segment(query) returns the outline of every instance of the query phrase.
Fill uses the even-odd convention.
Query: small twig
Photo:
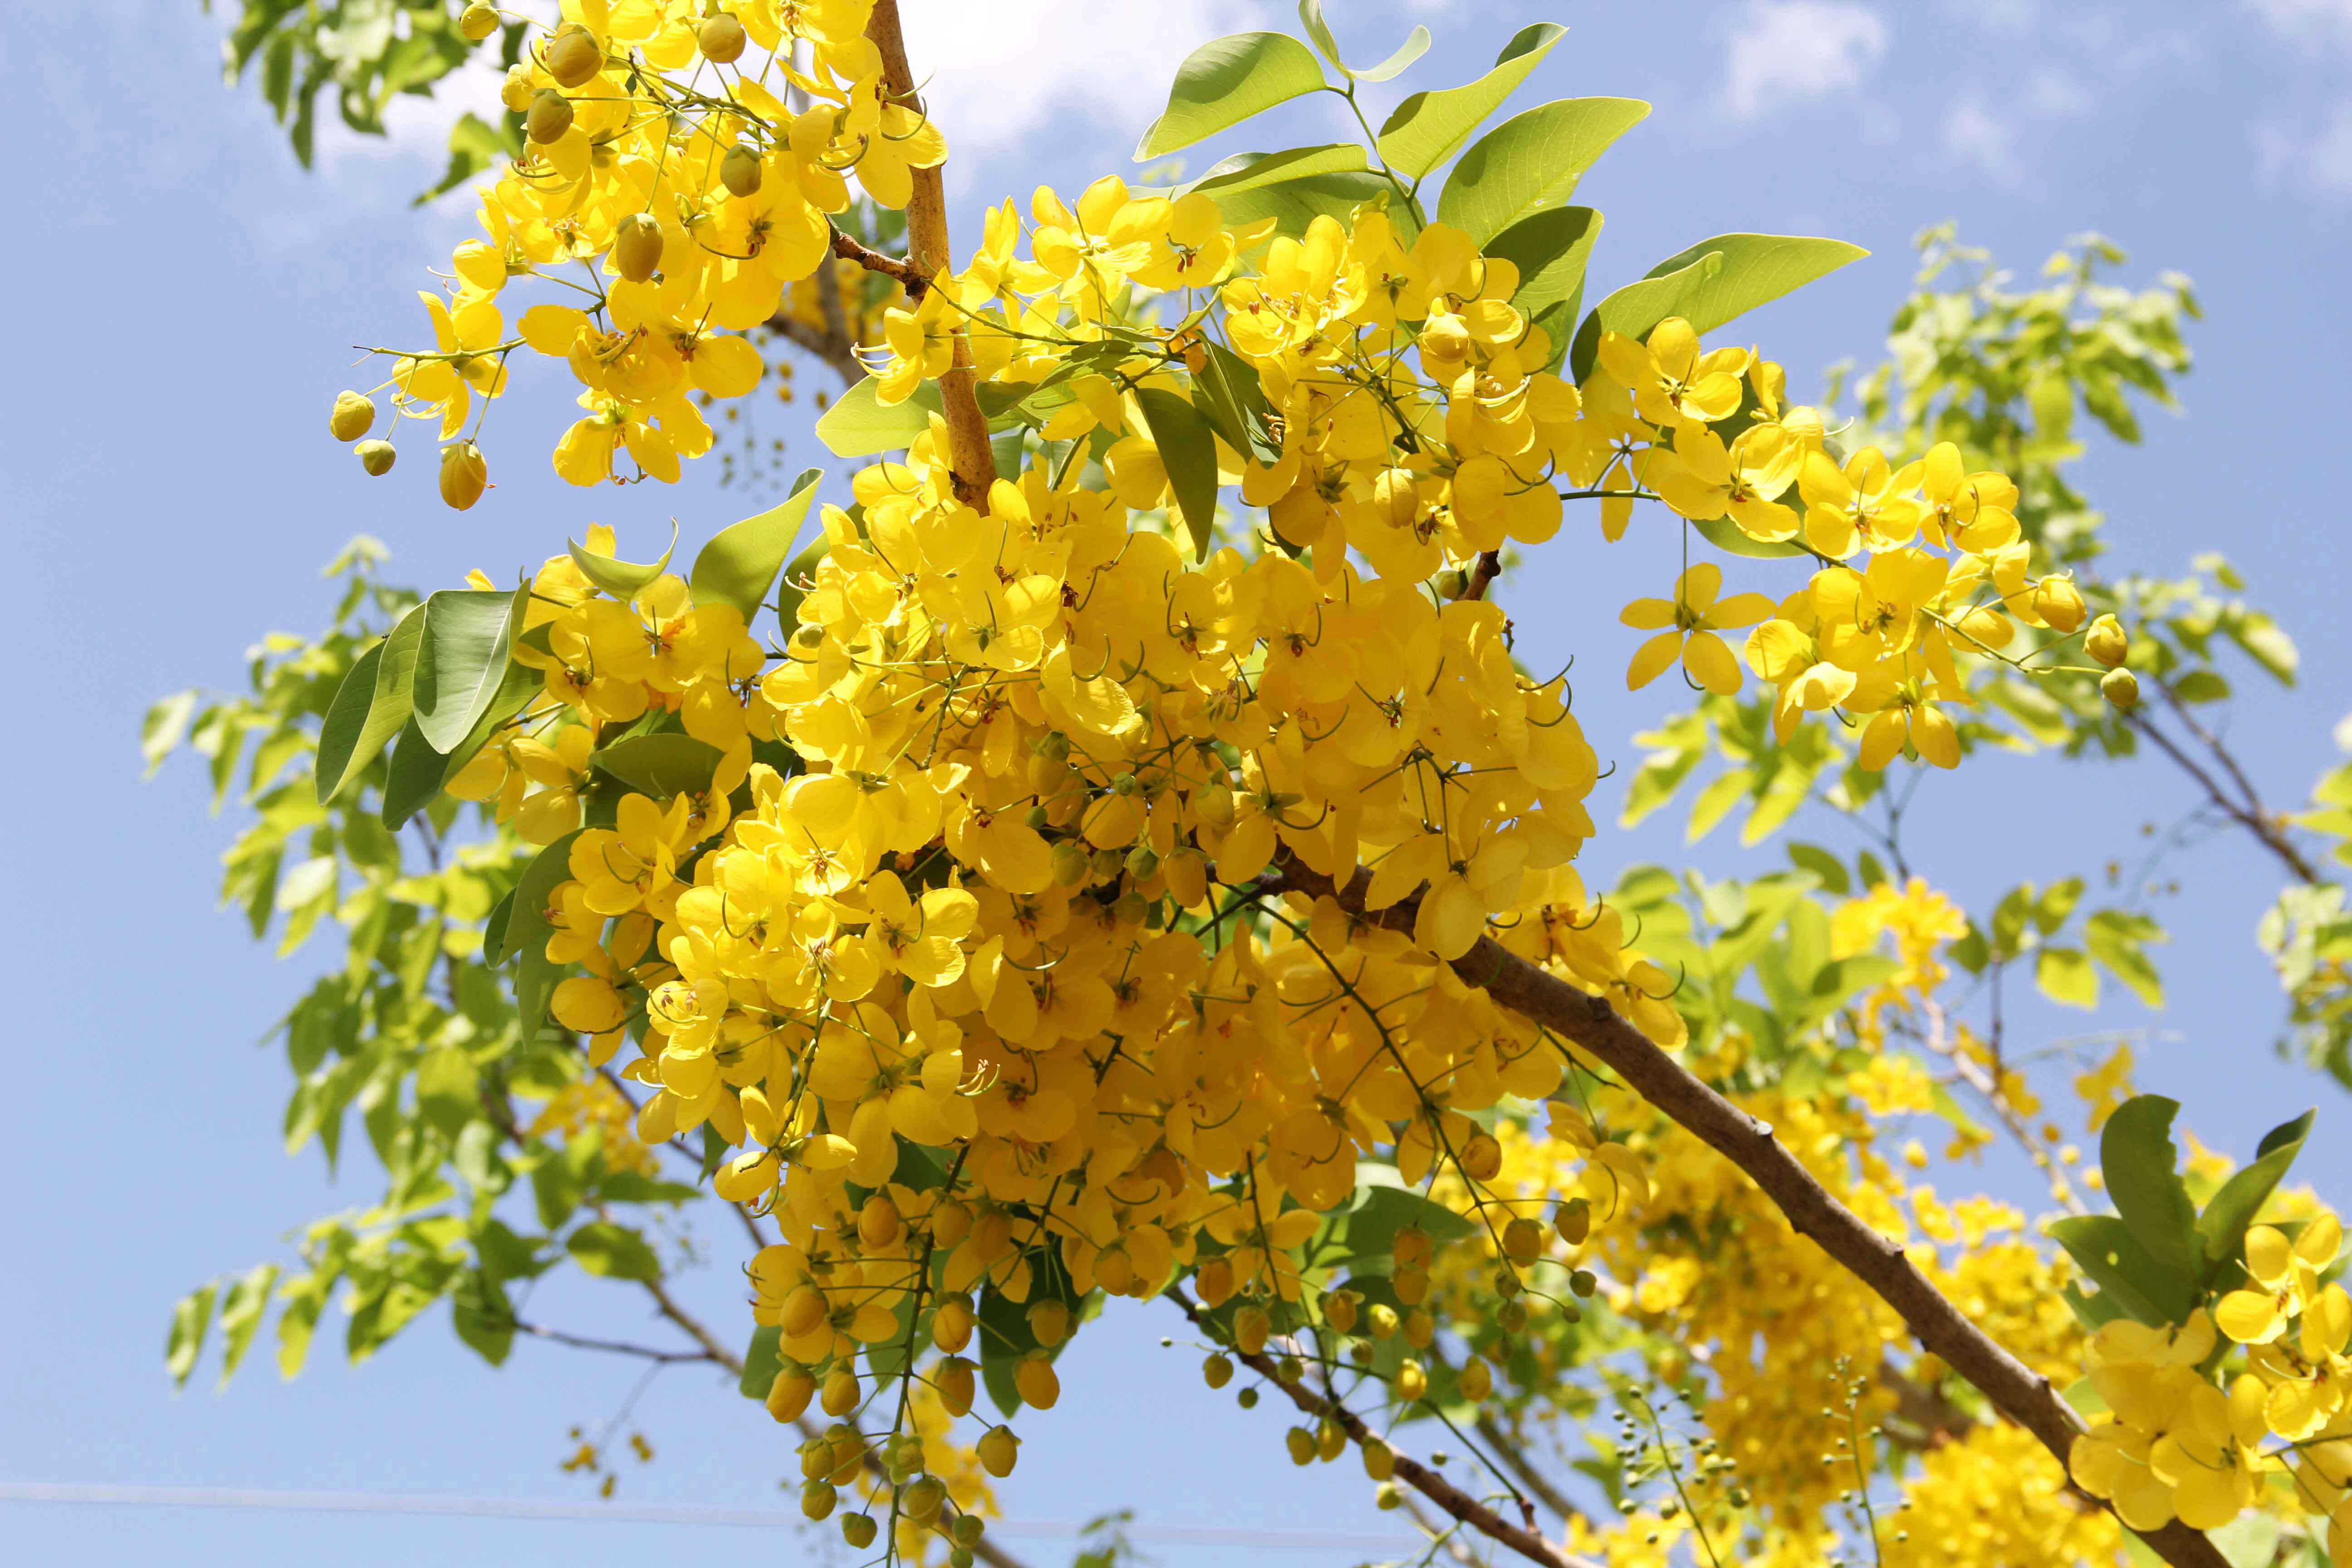
[[[1516,1439],[1486,1411],[1482,1409],[1475,1418],[1475,1428],[1515,1477],[1563,1522],[1573,1522],[1586,1518],[1549,1477],[1536,1468]]]
[[[707,1348],[691,1351],[665,1350],[625,1342],[610,1341],[572,1334],[511,1317],[504,1325],[513,1331],[568,1347],[632,1356],[659,1364],[719,1361]]]
[[[2315,884],[2322,879],[2273,819],[2262,810],[2260,801],[2247,785],[2247,804],[2242,804],[2225,792],[2211,773],[2140,711],[2126,714],[2126,723],[2156,744],[2203,789],[2213,805],[2250,832],[2305,883]],[[2244,776],[2221,743],[2201,730],[2176,700],[2171,702],[2176,715],[2181,717],[2242,784]],[[2169,701],[2171,693],[2158,683]]]

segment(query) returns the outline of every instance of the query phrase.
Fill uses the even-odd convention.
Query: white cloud
[[[1163,104],[1178,64],[1193,47],[1215,37],[1268,23],[1256,0],[906,0],[902,6],[911,66],[953,148],[973,163],[1016,146],[1060,113],[1074,112],[1089,121],[1139,132]]]
[[[2265,181],[2293,183],[2336,199],[2352,198],[2352,98],[2336,102],[2315,133],[2295,130],[2275,121],[2257,127],[2255,140],[2261,172]]]
[[[1977,99],[1962,99],[1948,109],[1941,129],[1942,146],[1947,154],[1956,162],[1971,167],[1998,184],[2014,184],[2020,175],[2013,129]]]
[[[1853,0],[1748,0],[1729,41],[1726,93],[1732,113],[1742,119],[1754,118],[1786,98],[1811,98],[1859,89],[1887,49],[1888,29],[1876,11]]]
[[[2332,41],[2352,47],[2352,0],[2245,0],[2246,8],[2254,12],[2272,31],[2291,41],[2304,43]]]

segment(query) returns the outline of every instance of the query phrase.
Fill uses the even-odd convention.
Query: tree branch
[[[1545,1568],[1600,1568],[1591,1560],[1570,1555],[1555,1547],[1533,1530],[1511,1523],[1478,1500],[1461,1490],[1436,1471],[1404,1455],[1396,1454],[1393,1462],[1392,1478],[1412,1487],[1447,1514]],[[1359,1447],[1377,1437],[1342,1401],[1322,1397],[1298,1383],[1284,1382],[1275,1361],[1263,1352],[1247,1352],[1234,1345],[1231,1353],[1287,1395],[1303,1414],[1336,1422]],[[1193,1302],[1176,1286],[1165,1292],[1196,1327],[1208,1333],[1210,1327]]]
[[[707,1348],[691,1351],[666,1350],[623,1342],[604,1340],[558,1331],[516,1318],[509,1318],[505,1325],[516,1331],[571,1348],[628,1355],[662,1364],[718,1361]]]
[[[1923,1348],[1943,1360],[2064,1465],[2085,1424],[2048,1382],[1974,1324],[1911,1263],[1902,1246],[1873,1229],[1826,1189],[1776,1138],[1771,1128],[1729,1102],[1652,1042],[1611,1006],[1484,937],[1451,966],[1465,983],[1485,989],[1496,1003],[1569,1039],[1608,1068],[1662,1112],[1731,1161],[1773,1201],[1795,1231],[1809,1237],[1900,1315]],[[1285,854],[1281,873],[1265,890],[1335,897],[1344,909],[1390,929],[1411,930],[1413,900],[1369,914],[1362,904],[1370,874],[1359,868],[1346,888]],[[2156,1531],[2134,1531],[2174,1568],[2226,1568],[2226,1560],[2203,1534],[2176,1521]]]
[[[2221,742],[2195,720],[2168,686],[2158,680],[2156,684],[2174,713],[2239,783],[2246,799],[2242,803],[2227,794],[2211,773],[2143,713],[2135,710],[2126,715],[2126,721],[2176,763],[2205,791],[2210,804],[2245,828],[2305,884],[2316,884],[2322,878],[2284,833],[2279,822],[2264,810],[2248,778]]]
[[[966,333],[955,328],[952,363],[940,378],[949,437],[953,488],[959,500],[985,511],[990,484],[997,478],[986,420],[977,404],[972,360]],[[923,284],[951,265],[943,188],[939,168],[912,170],[912,191],[907,209],[909,264]],[[908,60],[897,0],[877,0],[866,33],[881,55],[885,85],[892,100],[920,110],[920,101]],[[835,236],[836,255],[843,237]],[[910,297],[918,290],[909,283]]]
[[[1548,1476],[1534,1466],[1516,1437],[1505,1430],[1487,1410],[1481,1409],[1475,1419],[1475,1429],[1516,1478],[1565,1523],[1587,1518]]]

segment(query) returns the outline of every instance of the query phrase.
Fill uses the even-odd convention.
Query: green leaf
[[[2086,1276],[2101,1287],[2105,1298],[2137,1321],[2154,1326],[2183,1321],[2195,1301],[2188,1281],[2157,1266],[2119,1216],[2084,1215],[2055,1220],[2046,1229],[2062,1245]]]
[[[501,1284],[479,1269],[467,1269],[451,1293],[454,1331],[459,1339],[493,1366],[501,1365],[510,1352],[515,1331],[512,1309]]]
[[[433,186],[416,195],[411,205],[422,205],[467,182],[496,166],[502,158],[511,156],[521,149],[501,127],[494,126],[467,110],[452,128],[447,142],[450,158],[443,175]]]
[[[1391,1256],[1397,1233],[1407,1226],[1418,1226],[1438,1244],[1458,1240],[1473,1233],[1474,1224],[1445,1205],[1433,1202],[1417,1191],[1396,1184],[1393,1167],[1370,1165],[1362,1167],[1359,1185],[1349,1208],[1332,1218],[1329,1243],[1355,1259],[1369,1261]]]
[[[411,608],[383,641],[358,658],[337,691],[322,721],[314,769],[317,797],[321,805],[332,801],[352,784],[410,717],[414,679],[425,619],[423,605]]]
[[[2144,1005],[2153,1009],[2164,1006],[2164,992],[2160,974],[2143,949],[2147,942],[2164,940],[2163,929],[2147,916],[2113,909],[2096,911],[2085,921],[2083,940],[2089,955],[2133,991]]]
[[[198,703],[199,692],[193,688],[171,694],[152,705],[142,724],[142,752],[146,764],[146,776],[152,777],[166,756],[182,743]]]
[[[2035,977],[2037,987],[2054,1003],[2088,1009],[2096,1005],[2099,987],[2096,973],[2087,956],[2078,950],[2053,947],[2042,949],[2036,956]]]
[[[1851,889],[1851,879],[1843,862],[1828,851],[1808,843],[1791,842],[1785,847],[1788,857],[1797,867],[1814,875],[1820,881],[1823,890],[1835,897],[1845,897]]]
[[[221,1382],[224,1387],[244,1358],[257,1330],[279,1271],[277,1265],[264,1263],[247,1272],[233,1284],[221,1309],[220,1321],[223,1335],[223,1361]]]
[[[566,542],[571,557],[593,584],[611,596],[625,601],[632,599],[638,591],[659,576],[667,567],[677,543],[677,524],[673,519],[670,542],[657,560],[648,565],[626,563],[590,551],[576,542]]]
[[[1392,79],[1416,62],[1431,47],[1433,38],[1425,26],[1416,25],[1402,43],[1389,56],[1374,66],[1348,73],[1357,80],[1378,84]]]
[[[2179,1171],[2179,1152],[2168,1131],[2179,1107],[2177,1101],[2157,1095],[2139,1095],[2125,1102],[2108,1119],[2102,1131],[2101,1165],[2105,1186],[2125,1223],[2156,1264],[2189,1281],[2193,1276],[2197,1256],[2196,1212]]]
[[[216,1291],[215,1285],[208,1283],[181,1299],[175,1307],[167,1340],[166,1368],[176,1384],[184,1385],[194,1369],[209,1330]]]
[[[1720,254],[1724,263],[1672,313],[1685,317],[1699,333],[1710,332],[1748,311],[1870,254],[1867,250],[1838,239],[1732,232],[1704,240],[1655,265],[1644,278],[1659,279],[1680,271],[1708,254]]]
[[[1291,180],[1336,173],[1361,171],[1368,167],[1365,151],[1360,144],[1350,142],[1316,145],[1270,153],[1244,153],[1223,158],[1187,188],[1191,192],[1210,195],[1219,202],[1221,213],[1228,197]]]
[[[1170,480],[1177,510],[1192,539],[1196,559],[1205,559],[1214,539],[1218,483],[1216,457],[1210,422],[1189,398],[1162,387],[1139,387],[1136,395]]]
[[[580,1226],[567,1238],[566,1248],[586,1272],[598,1277],[643,1281],[659,1280],[663,1273],[656,1255],[635,1231],[610,1222],[598,1220]]]
[[[845,458],[868,456],[907,448],[929,429],[931,415],[943,412],[944,405],[936,384],[922,382],[905,401],[888,406],[877,401],[876,382],[870,376],[846,390],[815,423],[814,433],[834,455]]]
[[[1580,384],[1589,374],[1596,360],[1600,338],[1604,331],[1615,331],[1635,337],[1645,337],[1661,319],[1686,312],[1687,303],[1724,265],[1719,252],[1699,257],[1677,271],[1662,275],[1657,273],[1612,291],[1583,317],[1575,335],[1570,358],[1572,379]]]
[[[1345,225],[1351,212],[1363,202],[1390,198],[1389,216],[1402,244],[1410,245],[1420,230],[1409,208],[1394,202],[1396,189],[1384,175],[1367,170],[1345,171],[1303,175],[1253,188],[1217,193],[1219,210],[1226,226],[1241,227],[1269,217],[1275,220],[1275,232],[1294,237],[1302,237],[1316,217],[1327,215]]]
[[[457,1047],[443,1047],[427,1053],[416,1069],[415,1086],[418,1111],[427,1121],[451,1138],[481,1113],[478,1072],[467,1051]]]
[[[2209,1266],[2238,1255],[2245,1233],[2297,1157],[2315,1119],[2315,1109],[2271,1130],[2261,1142],[2256,1160],[2227,1179],[2213,1195],[2196,1223]]]
[[[554,889],[570,879],[569,852],[577,832],[562,837],[541,851],[518,880],[501,948],[501,955],[520,954],[522,962],[515,987],[523,1038],[528,1041],[537,1031],[554,985],[556,970],[545,958],[544,947],[552,929],[545,914]]]
[[[723,754],[719,748],[677,731],[623,737],[598,751],[589,759],[592,767],[601,770],[643,794],[662,800],[708,788]]]
[[[1143,134],[1134,159],[1142,162],[1184,148],[1277,104],[1327,86],[1323,72],[1307,46],[1285,34],[1252,31],[1216,39],[1194,50],[1180,67],[1164,111]]]
[[[1391,169],[1413,180],[1426,174],[1456,151],[1475,129],[1511,93],[1567,31],[1563,26],[1541,21],[1523,28],[1507,42],[1491,70],[1475,81],[1459,88],[1413,93],[1398,105],[1381,126],[1376,144],[1383,161]]]
[[[779,1348],[781,1331],[775,1325],[756,1328],[741,1359],[741,1372],[739,1378],[739,1391],[747,1398],[764,1401],[782,1365]]]
[[[402,728],[394,746],[383,789],[380,818],[385,826],[396,830],[436,795],[449,770],[450,760],[433,749],[413,717]]]
[[[716,601],[734,605],[749,624],[761,605],[804,526],[823,470],[812,468],[798,476],[787,499],[774,508],[723,530],[704,546],[694,563],[690,581],[694,602],[698,605]]]
[[[1649,103],[1631,99],[1591,98],[1558,100],[1530,109],[1504,122],[1468,148],[1449,175],[1438,202],[1437,219],[1465,230],[1485,249],[1488,240],[1533,213],[1559,208],[1572,195],[1583,174],[1616,140],[1650,112]]]
[[[1344,74],[1350,75],[1341,58],[1335,39],[1322,14],[1321,0],[1299,0],[1297,10],[1302,25],[1309,38],[1328,61]]]
[[[1513,224],[1485,247],[1487,254],[1511,260],[1521,277],[1512,302],[1530,320],[1559,305],[1566,305],[1565,316],[1571,320],[1580,301],[1590,254],[1602,226],[1601,216],[1591,207],[1570,206],[1534,214]]]
[[[447,590],[433,593],[425,603],[422,637],[414,679],[414,720],[428,745],[445,756],[464,741],[497,696],[505,681],[514,638],[529,600],[528,585],[511,591]],[[575,560],[583,554],[575,545]]]

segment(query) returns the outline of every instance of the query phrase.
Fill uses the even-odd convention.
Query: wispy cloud
[[[2315,130],[2270,121],[2255,128],[2254,138],[2261,174],[2267,182],[2297,185],[2333,199],[2352,199],[2352,99],[2336,101]]]
[[[1876,10],[1851,0],[1748,0],[1730,37],[1727,63],[1726,98],[1732,113],[1742,119],[1754,118],[1786,100],[1825,97],[1861,89],[1887,50],[1890,32]]]
[[[1946,113],[1939,136],[1947,157],[2000,185],[2018,184],[2021,174],[2012,126],[1979,100],[1970,98],[1955,102]]]
[[[2302,43],[2335,43],[2352,48],[2352,0],[2244,0],[2246,9],[2252,11],[2273,32],[2287,40]]]

